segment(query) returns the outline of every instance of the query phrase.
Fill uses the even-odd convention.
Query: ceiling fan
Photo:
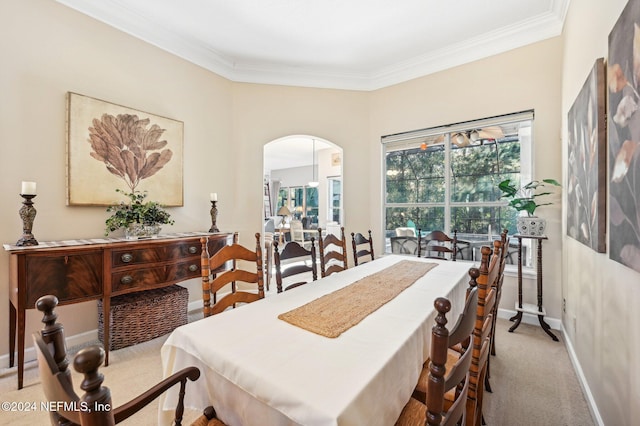
[[[464,147],[473,144],[481,144],[486,140],[492,140],[504,138],[504,133],[500,126],[490,126],[490,127],[468,130],[461,132],[451,133],[451,142],[459,147]],[[435,142],[440,143],[444,141],[445,135],[443,134],[438,137]]]

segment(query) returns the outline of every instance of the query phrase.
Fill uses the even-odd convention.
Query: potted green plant
[[[507,179],[499,183],[498,187],[503,194],[502,197],[510,199],[509,205],[519,212],[525,211],[527,215],[518,217],[517,226],[518,232],[523,235],[538,236],[544,235],[546,227],[546,220],[537,217],[534,213],[539,206],[548,205],[553,204],[550,202],[539,202],[537,198],[552,194],[548,189],[549,186],[561,186],[556,180],[552,179],[534,180],[522,186],[518,186],[515,181]]]
[[[112,214],[105,222],[106,226],[105,235],[122,228],[125,230],[125,235],[127,239],[152,238],[157,237],[162,224],[175,224],[169,213],[159,204],[153,201],[144,201],[148,194],[145,192],[135,191],[128,193],[116,188],[116,192],[122,193],[129,201],[110,206],[106,210]]]

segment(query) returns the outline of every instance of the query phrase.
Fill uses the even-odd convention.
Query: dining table
[[[359,425],[393,425],[413,392],[423,364],[429,355],[431,332],[435,317],[434,300],[438,297],[448,297],[452,304],[447,326],[452,327],[463,310],[470,263],[431,259],[391,254],[337,273],[283,293],[271,295],[255,302],[189,323],[174,330],[162,346],[161,353],[164,378],[187,366],[197,366],[202,376],[186,388],[185,407],[201,411],[212,404],[219,418],[228,425],[302,425],[306,426]],[[178,390],[173,389],[161,397],[158,416],[159,424],[167,424],[169,410],[175,408]]]

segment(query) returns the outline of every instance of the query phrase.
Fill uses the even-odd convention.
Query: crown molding
[[[563,27],[564,17],[560,18],[556,13],[550,12],[528,20],[484,34],[482,36],[442,48],[380,70],[371,77],[369,90],[375,90],[472,62],[560,35]],[[569,0],[560,0],[554,3],[568,3]]]
[[[570,0],[552,0],[550,11],[544,14],[454,45],[445,46],[435,51],[368,73],[324,68],[296,67],[234,61],[205,46],[197,40],[186,38],[154,23],[144,16],[130,9],[121,1],[55,0],[62,4],[179,57],[235,82],[311,87],[366,91],[376,90],[471,62],[560,35],[568,8]]]

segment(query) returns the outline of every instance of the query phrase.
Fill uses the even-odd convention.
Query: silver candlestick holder
[[[33,205],[32,199],[37,195],[34,194],[19,194],[24,198],[23,205],[19,210],[19,215],[23,222],[23,236],[16,242],[16,246],[30,246],[39,245],[32,232],[34,220],[37,212]]]
[[[220,232],[216,224],[218,212],[217,205],[216,207],[217,201],[211,201],[212,206],[210,210],[211,220],[212,224],[210,230],[209,228],[209,232]]]

